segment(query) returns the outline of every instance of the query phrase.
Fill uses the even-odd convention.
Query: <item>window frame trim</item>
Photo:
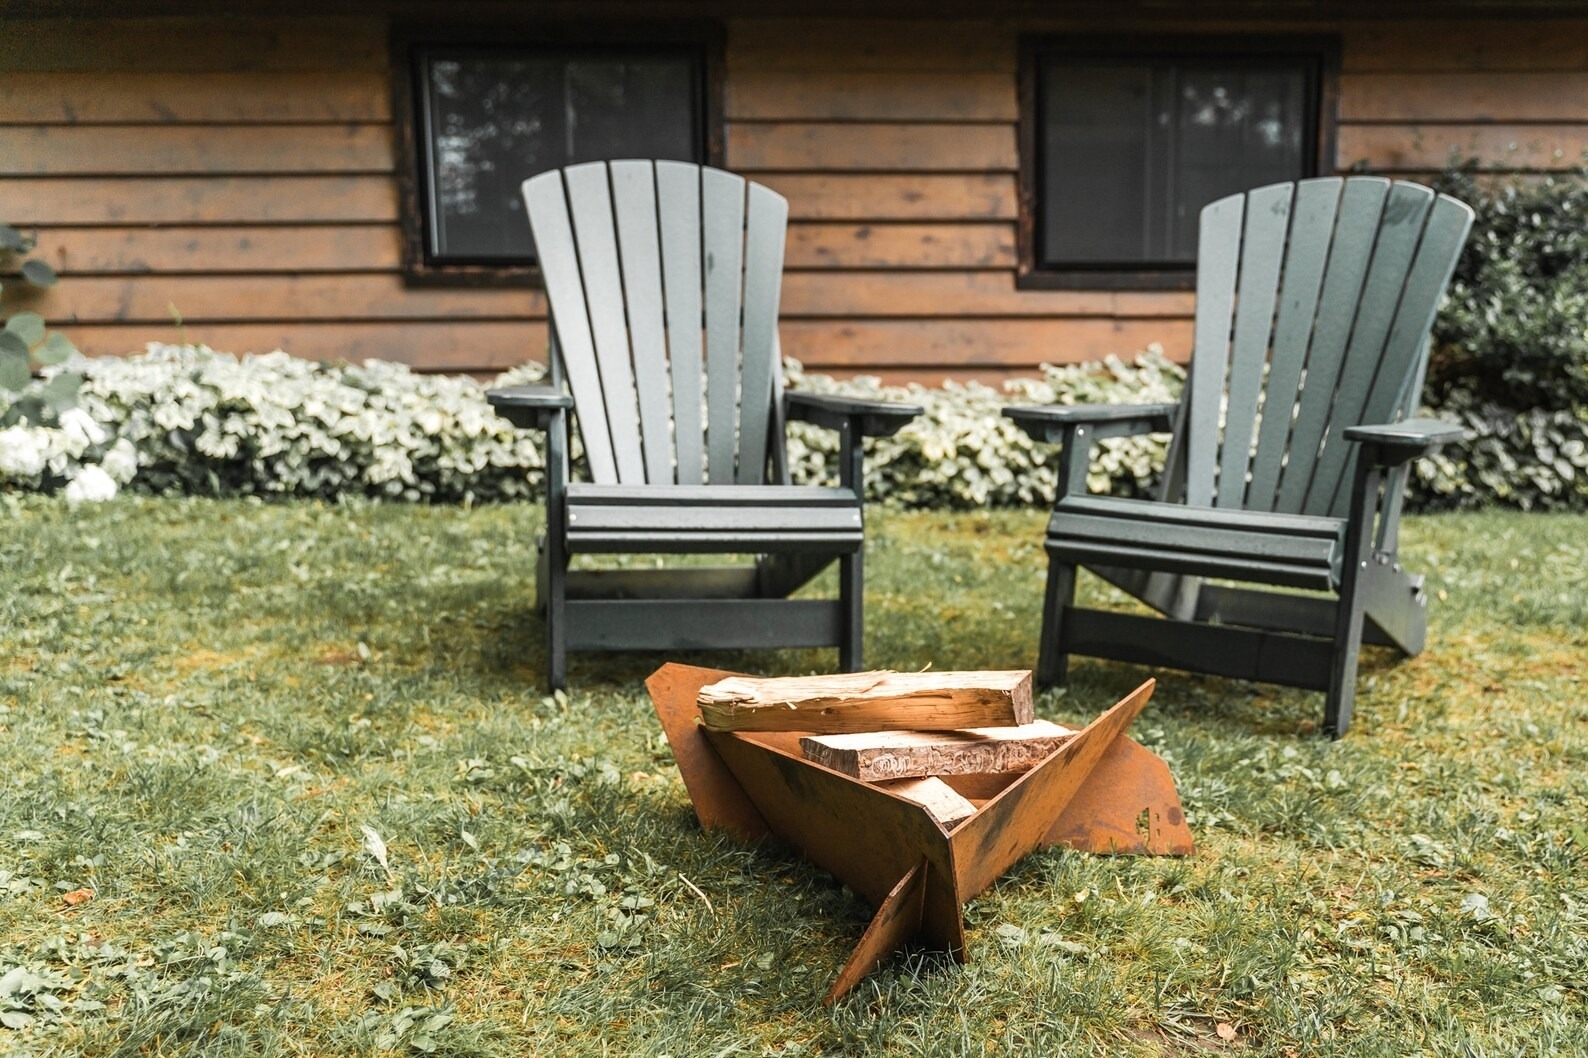
[[[1305,57],[1316,63],[1316,82],[1313,99],[1315,128],[1306,177],[1331,172],[1336,150],[1340,38],[1329,34],[1158,34],[1152,35],[1023,33],[1019,39],[1018,106],[1018,195],[1016,288],[1021,289],[1187,290],[1195,289],[1195,265],[1143,268],[1132,263],[1114,267],[1057,268],[1039,263],[1037,255],[1041,189],[1039,63],[1045,58],[1068,55],[1088,59],[1114,57],[1144,61],[1278,55]]]
[[[405,285],[492,288],[542,288],[543,282],[539,265],[433,261],[429,251],[429,182],[425,128],[424,82],[417,65],[420,51],[453,48],[506,52],[521,49],[552,53],[565,49],[655,51],[698,50],[701,63],[701,134],[704,164],[722,166],[725,152],[724,81],[725,32],[720,22],[697,20],[626,20],[618,24],[583,21],[533,22],[409,22],[394,25],[389,36],[393,126],[401,252],[400,268]]]

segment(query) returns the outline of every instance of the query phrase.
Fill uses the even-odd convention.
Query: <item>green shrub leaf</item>
[[[50,332],[43,343],[35,352],[35,357],[40,364],[45,366],[61,364],[78,352],[74,344],[61,332]]]
[[[5,330],[21,339],[30,348],[44,340],[46,328],[44,318],[36,312],[19,312],[6,322]]]
[[[0,223],[0,251],[24,251],[30,248],[32,244],[30,240],[14,227],[8,224]]]
[[[29,259],[22,264],[21,273],[23,278],[33,285],[40,287],[53,287],[57,281],[57,275],[54,269],[44,261],[37,259]]]
[[[69,409],[75,406],[79,392],[84,383],[82,376],[72,372],[63,372],[51,378],[42,389],[40,396],[49,408],[58,413]]]
[[[0,388],[15,393],[20,393],[32,381],[27,350],[24,346],[20,351],[10,344],[5,343],[4,339],[16,340],[14,335],[8,334],[0,338]]]

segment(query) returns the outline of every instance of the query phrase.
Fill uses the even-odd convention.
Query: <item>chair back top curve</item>
[[[788,208],[782,195],[720,169],[676,161],[621,160],[580,164],[535,175],[521,186],[549,305],[555,364],[568,383],[592,480],[598,484],[756,484],[785,482],[777,323]]]
[[[1194,505],[1343,517],[1348,506],[1351,447],[1340,434],[1352,425],[1390,422],[1415,410],[1426,366],[1428,333],[1474,217],[1470,206],[1418,184],[1375,177],[1313,179],[1267,186],[1212,202],[1201,211],[1194,344],[1179,438],[1184,460],[1179,499]]]

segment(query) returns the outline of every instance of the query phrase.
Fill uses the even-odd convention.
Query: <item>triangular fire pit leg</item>
[[[924,856],[889,893],[880,906],[823,1002],[830,1005],[847,993],[889,956],[918,932],[922,922],[928,863]]]

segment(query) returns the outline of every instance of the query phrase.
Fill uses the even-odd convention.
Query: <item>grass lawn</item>
[[[59,501],[0,499],[0,1053],[265,1055],[1266,1054],[1500,1055],[1588,1053],[1588,535],[1583,518],[1492,514],[1411,518],[1404,530],[1408,566],[1429,573],[1433,625],[1428,652],[1407,662],[1367,652],[1353,730],[1338,744],[1311,736],[1323,696],[1165,672],[1135,735],[1171,762],[1200,848],[1192,859],[1112,859],[1051,850],[1029,856],[968,908],[969,965],[926,952],[899,957],[831,1010],[819,1002],[870,913],[858,898],[776,845],[748,847],[701,833],[640,684],[656,655],[575,656],[569,696],[542,696],[541,624],[530,610],[535,507],[456,509],[128,500],[70,511]],[[1041,589],[1040,512],[949,515],[878,511],[870,522],[867,660],[880,668],[1033,666]],[[1080,660],[1069,693],[1039,699],[1039,716],[1082,722],[1139,682],[1145,670]],[[826,669],[831,653],[787,651],[678,658],[769,674]]]

